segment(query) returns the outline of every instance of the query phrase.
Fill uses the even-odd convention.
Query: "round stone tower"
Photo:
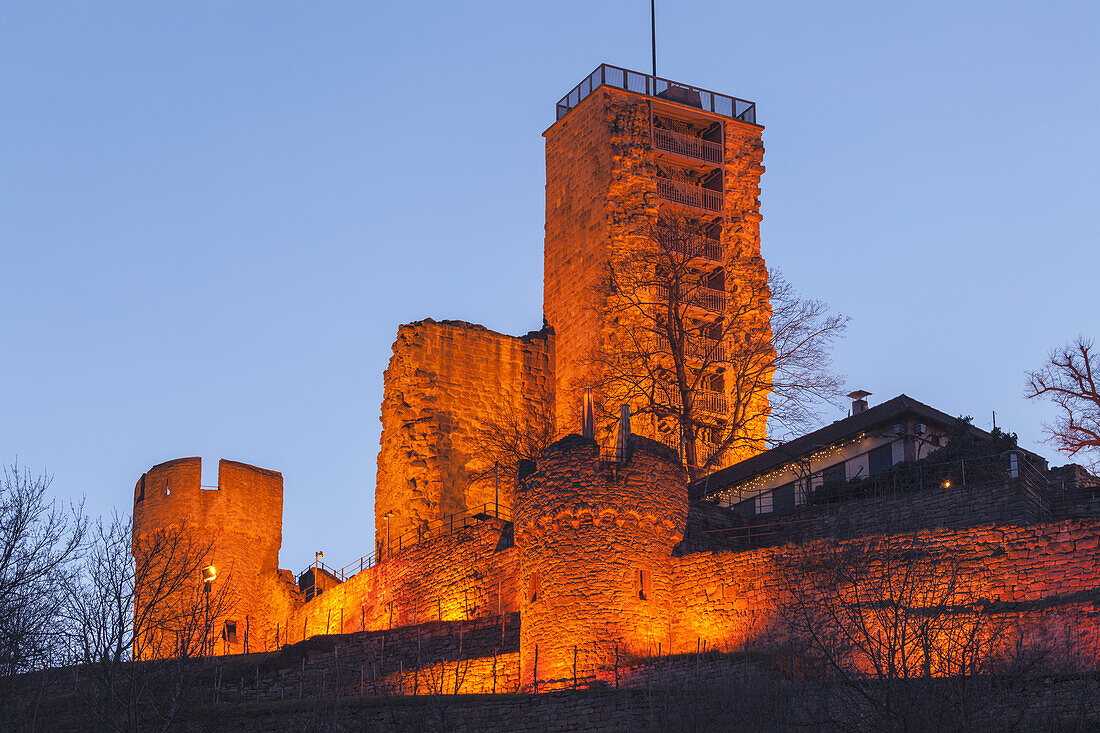
[[[534,472],[517,487],[515,514],[516,543],[520,554],[521,613],[520,654],[522,684],[529,687],[537,678],[541,689],[572,685],[575,667],[578,683],[593,677],[610,679],[616,659],[655,652],[670,633],[669,570],[673,548],[683,539],[688,511],[687,477],[675,452],[660,443],[638,436],[630,437],[625,464],[602,460],[596,441],[573,434],[549,446]]]
[[[157,465],[141,476],[135,488],[133,523],[133,552],[136,557],[161,537],[160,542],[175,545],[177,555],[189,557],[205,549],[202,565],[214,566],[217,574],[211,585],[212,594],[225,587],[231,608],[223,618],[209,619],[210,651],[215,654],[260,651],[273,647],[275,626],[288,597],[278,574],[278,555],[281,544],[282,499],[282,474],[238,462],[220,460],[217,487],[201,486],[201,458],[194,457],[174,460]],[[192,606],[204,583],[201,573],[176,591],[176,608]],[[151,656],[168,656],[167,647],[159,648]],[[138,603],[144,595],[139,586],[137,593]]]

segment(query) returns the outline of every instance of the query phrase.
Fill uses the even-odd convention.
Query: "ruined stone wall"
[[[303,641],[317,635],[384,630],[432,621],[456,621],[509,613],[518,610],[517,585],[517,552],[511,540],[510,524],[499,520],[489,519],[402,549],[378,564],[359,572],[344,582],[323,592],[278,620],[282,643]]]
[[[516,539],[521,555],[521,664],[524,686],[539,678],[551,686],[571,683],[574,666],[583,677],[599,666],[611,664],[615,654],[643,654],[665,632],[672,613],[669,568],[673,548],[683,535],[687,513],[686,479],[676,455],[667,447],[638,435],[631,438],[629,461],[614,468],[601,462],[595,441],[574,435],[552,444],[536,470],[517,490]]]
[[[554,335],[547,331],[533,332],[522,337],[507,336],[476,325],[452,321],[435,322],[431,319],[401,326],[384,379],[385,387],[381,411],[382,430],[375,495],[375,528],[377,545],[417,530],[433,520],[495,500],[493,481],[469,482],[469,471],[488,468],[478,450],[478,433],[491,427],[494,422],[525,422],[548,410],[543,403],[553,399]],[[504,510],[511,506],[511,483],[501,482],[501,502]]]
[[[155,532],[182,530],[194,548],[213,548],[204,561],[218,568],[213,590],[227,586],[234,609],[228,618],[214,619],[211,624],[219,638],[222,621],[236,621],[238,632],[237,643],[223,645],[220,640],[215,646],[216,652],[237,653],[244,649],[246,628],[250,650],[257,651],[274,647],[274,618],[293,603],[295,592],[288,573],[278,571],[282,516],[282,475],[277,472],[223,459],[219,463],[218,488],[202,488],[201,483],[201,458],[194,457],[161,463],[144,474],[135,486],[133,532],[134,547]],[[202,586],[202,579],[196,575],[194,584],[181,592],[192,593]]]

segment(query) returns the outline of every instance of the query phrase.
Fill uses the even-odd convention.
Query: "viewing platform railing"
[[[706,413],[717,415],[725,415],[728,411],[729,399],[727,395],[722,393],[708,390],[695,390],[692,402],[693,409]],[[682,402],[678,393],[672,392],[670,396],[670,402],[674,408],[681,409]]]
[[[654,148],[679,155],[696,159],[711,163],[717,166],[722,164],[722,148],[721,144],[660,128],[653,129],[652,143]]]
[[[723,209],[723,192],[705,188],[667,178],[656,178],[658,195],[666,201],[714,213],[721,213]]]
[[[702,360],[705,359],[711,362],[728,362],[728,350],[726,344],[712,339],[686,338],[684,344],[684,357]],[[671,345],[666,337],[659,336],[659,349],[671,352]]]
[[[722,264],[724,260],[724,248],[719,240],[672,230],[663,226],[658,228],[658,240],[661,246],[667,250],[676,252],[692,258],[698,258],[716,264]]]
[[[692,287],[690,293],[682,299],[684,303],[708,312],[721,314],[725,311],[727,299],[727,292],[702,286]],[[656,288],[658,297],[663,300],[668,300],[668,288],[662,285],[657,285]]]
[[[606,64],[602,64],[561,99],[556,105],[556,119],[559,120],[599,87],[605,85],[698,108],[705,111],[745,122],[756,124],[756,106],[753,102],[699,88],[662,78]]]

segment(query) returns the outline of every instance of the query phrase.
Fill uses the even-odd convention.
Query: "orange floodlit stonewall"
[[[557,120],[546,132],[545,324],[519,338],[460,321],[424,320],[400,326],[386,373],[375,502],[375,547],[341,570],[316,562],[297,578],[279,567],[283,487],[280,473],[222,460],[217,487],[202,487],[200,459],[184,458],[152,467],[135,488],[134,541],[168,527],[182,527],[211,546],[209,561],[235,600],[229,616],[209,620],[213,654],[267,651],[322,635],[401,630],[420,625],[496,620],[500,639],[518,635],[518,649],[471,654],[460,691],[543,690],[614,680],[627,661],[714,648],[732,652],[784,634],[776,610],[788,591],[777,568],[800,546],[777,541],[765,546],[731,541],[753,521],[733,510],[692,496],[676,439],[655,419],[633,420],[622,444],[613,418],[619,404],[605,405],[593,438],[580,436],[579,393],[597,378],[589,353],[610,346],[629,324],[607,318],[609,293],[599,280],[608,263],[638,247],[659,217],[673,211],[697,225],[714,296],[695,316],[703,323],[720,322],[725,304],[754,292],[748,311],[768,329],[767,271],[760,249],[759,181],[764,170],[762,132],[751,103],[603,65],[559,103]],[[1079,646],[1100,644],[1100,510],[1091,504],[1087,511],[908,527],[926,546],[954,554],[965,571],[983,579],[976,593],[994,612],[1024,617],[1029,640],[1073,636]],[[478,448],[477,436],[505,414],[517,425],[541,421],[548,406],[554,440],[532,464],[522,462],[518,478],[483,480],[492,467]],[[958,510],[1010,495],[1031,501],[1030,489],[1014,475],[996,487],[937,484],[938,493],[905,495],[903,512],[919,515],[922,502],[957,500]],[[734,464],[764,449],[768,390],[752,395],[761,418],[745,426],[748,449],[726,461]],[[730,386],[715,378],[716,410]],[[909,442],[929,440],[921,422]],[[884,526],[838,542],[860,542]],[[819,526],[844,524],[827,516]]]

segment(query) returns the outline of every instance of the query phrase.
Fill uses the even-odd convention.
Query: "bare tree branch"
[[[1044,426],[1050,442],[1060,451],[1071,457],[1082,456],[1090,467],[1100,466],[1100,386],[1097,381],[1097,369],[1094,365],[1094,342],[1079,336],[1072,343],[1051,352],[1046,363],[1039,370],[1028,372],[1025,394],[1028,398],[1042,397],[1051,401],[1059,408],[1060,413],[1053,422]]]
[[[58,657],[60,645],[54,628],[64,600],[64,586],[80,549],[86,527],[81,507],[65,509],[46,497],[52,479],[44,475],[34,477],[16,463],[4,469],[0,482],[0,680],[10,680],[14,675],[61,661]]]
[[[766,272],[759,257],[736,255],[722,258],[718,241],[704,237],[705,223],[666,216],[612,257],[608,268],[601,320],[611,325],[605,339],[588,357],[588,383],[572,387],[591,387],[603,409],[599,421],[609,430],[619,404],[630,404],[633,415],[650,417],[663,441],[681,449],[692,477],[706,474],[735,458],[763,449],[767,424],[774,433],[799,433],[817,418],[819,404],[836,400],[843,379],[831,370],[831,347],[846,329],[848,318],[831,313],[823,302],[802,299],[778,271]]]
[[[80,575],[69,584],[67,605],[70,642],[74,659],[82,664],[83,682],[77,686],[98,728],[119,731],[158,729],[168,730],[184,708],[192,704],[189,693],[211,653],[221,621],[231,616],[235,603],[230,577],[219,577],[218,583],[204,583],[202,571],[211,558],[212,542],[197,538],[184,526],[174,526],[131,540],[132,526],[130,519],[115,515],[109,523],[100,522],[93,528]]]

